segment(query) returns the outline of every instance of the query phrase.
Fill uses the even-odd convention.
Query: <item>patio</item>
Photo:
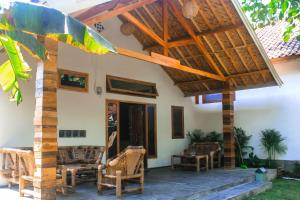
[[[94,184],[79,185],[77,191],[66,196],[58,195],[58,199],[114,199],[121,196],[123,179],[140,178],[140,191],[144,190],[144,194],[124,194],[123,199],[198,199],[204,196],[211,199],[224,199],[222,195],[217,198],[211,196],[222,192],[231,195],[261,187],[265,189],[271,186],[270,182],[258,184],[254,182],[254,169],[246,170],[236,169],[234,126],[234,114],[235,91],[245,89],[281,85],[282,83],[240,7],[238,1],[206,1],[195,5],[199,8],[206,4],[209,9],[200,9],[192,20],[184,15],[184,7],[181,0],[173,1],[169,0],[159,1],[152,0],[142,1],[125,0],[108,2],[67,15],[57,10],[34,4],[14,3],[6,14],[14,25],[24,34],[31,34],[38,37],[32,39],[39,44],[42,49],[39,62],[33,59],[36,83],[30,86],[31,95],[26,101],[31,103],[31,109],[24,111],[26,115],[14,115],[34,121],[23,121],[26,128],[19,127],[14,124],[7,127],[1,125],[4,131],[12,126],[17,128],[6,143],[0,144],[0,147],[30,147],[29,151],[15,154],[15,161],[9,157],[14,167],[2,163],[3,173],[20,185],[20,196],[26,192],[32,195],[34,199],[47,200],[56,199],[56,190],[64,191],[66,184],[66,172],[72,172],[72,185],[75,189],[78,169],[58,168],[67,164],[94,165],[91,168],[93,180],[98,168],[98,190],[103,186],[116,187],[116,191],[108,190],[99,195]],[[197,108],[192,104],[199,104],[199,96],[216,93],[220,95],[222,121],[219,122],[223,138],[223,155],[218,156],[218,162],[222,157],[224,169],[201,172],[176,170],[172,171],[168,168],[157,168],[170,165],[170,158],[184,150],[189,142],[186,133],[191,130],[199,128],[206,128],[207,113]],[[197,153],[194,149],[186,156],[197,160],[191,164],[200,170],[200,156],[206,160],[206,170],[210,164],[213,169],[214,152]],[[90,149],[79,151],[81,145],[104,147],[101,151],[108,158],[114,158],[113,162],[102,168],[102,156],[97,156],[98,151]],[[12,190],[0,189],[0,194],[6,199],[19,199],[19,192],[16,185]],[[23,100],[17,83],[13,78],[14,84],[9,84],[18,104]],[[17,15],[25,10],[37,11],[36,16],[28,20]],[[102,31],[118,45],[114,45],[100,35]],[[115,184],[101,182],[106,178],[115,179]],[[144,167],[155,167],[146,173],[144,189]],[[96,23],[102,26],[103,30],[88,27]],[[64,145],[72,146],[72,150],[59,151]],[[19,133],[21,129],[27,140],[21,141]],[[92,54],[107,54],[100,60]],[[34,190],[26,191],[25,180]],[[126,33],[127,24],[135,29]],[[36,23],[40,30],[29,29]],[[214,123],[209,129],[217,127],[217,119]],[[120,68],[124,64],[131,67],[127,69]],[[157,66],[162,66],[165,71],[157,70]],[[57,20],[54,16],[58,16],[60,22],[56,28]],[[134,58],[141,62],[132,61],[127,58]],[[111,20],[118,17],[118,24]],[[142,46],[148,53],[140,51]],[[103,168],[107,174],[100,174]],[[28,70],[24,68],[24,77]],[[196,97],[189,100],[185,97]],[[3,113],[14,113],[9,110]],[[107,20],[107,24],[99,24]],[[88,83],[91,79],[95,84]],[[48,19],[46,24],[42,19]],[[12,39],[11,45],[16,45]],[[187,166],[192,163],[183,163]],[[130,49],[123,48],[127,45]]]
[[[126,193],[122,195],[122,199],[146,200],[165,199],[163,200],[180,199],[200,199],[200,197],[206,196],[215,192],[224,191],[227,189],[248,184],[254,184],[255,187],[262,187],[266,184],[260,184],[254,182],[254,169],[242,170],[243,169],[225,170],[222,169],[210,170],[206,172],[201,171],[198,175],[195,171],[179,170],[172,170],[169,168],[159,168],[157,169],[152,169],[146,173],[145,180],[145,190],[143,194]],[[91,184],[83,184],[79,185],[75,193],[70,193],[66,196],[57,195],[57,199],[64,200],[83,200],[90,199],[88,200],[101,199],[110,200],[115,199],[115,190],[110,190],[104,191],[102,196],[98,194],[95,184],[89,183]],[[14,186],[12,190],[5,188],[0,188],[1,195],[5,197],[6,200],[12,200],[19,199],[19,195],[17,186]],[[252,189],[248,187],[247,189]]]

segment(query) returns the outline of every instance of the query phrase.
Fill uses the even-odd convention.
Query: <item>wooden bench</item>
[[[188,148],[184,150],[182,154],[178,155],[173,155],[171,159],[172,168],[174,169],[177,166],[196,167],[198,173],[202,168],[208,169],[209,165],[212,170],[215,166],[220,167],[221,165],[221,149],[219,143],[215,142],[206,142],[204,143],[194,143],[188,146]],[[201,159],[205,160],[203,168],[202,165]],[[180,161],[176,163],[174,159],[179,159]]]

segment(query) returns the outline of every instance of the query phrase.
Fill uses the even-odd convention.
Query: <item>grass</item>
[[[300,181],[291,180],[277,179],[273,181],[273,185],[272,189],[253,197],[248,198],[245,200],[300,200]]]

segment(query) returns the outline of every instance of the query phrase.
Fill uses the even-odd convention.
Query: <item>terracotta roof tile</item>
[[[296,35],[291,38],[287,43],[283,41],[283,39],[282,35],[284,31],[285,24],[281,22],[273,26],[269,26],[261,29],[257,29],[256,32],[270,59],[277,58],[285,57],[295,55],[300,55],[300,41],[297,41],[296,36]]]

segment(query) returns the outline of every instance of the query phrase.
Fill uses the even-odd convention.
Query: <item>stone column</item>
[[[233,132],[234,130],[234,91],[230,82],[226,82],[225,84],[225,88],[223,92],[223,99],[222,103],[223,111],[223,126],[224,146],[224,165],[225,169],[231,169],[235,168],[235,141]]]
[[[34,187],[35,195],[34,199],[39,200],[56,200],[56,165],[57,143],[57,67],[57,58],[58,42],[45,38],[40,38],[40,40],[45,46],[48,52],[48,57],[46,61],[38,63],[36,75],[36,104],[34,118],[34,151],[36,170],[34,176]]]

